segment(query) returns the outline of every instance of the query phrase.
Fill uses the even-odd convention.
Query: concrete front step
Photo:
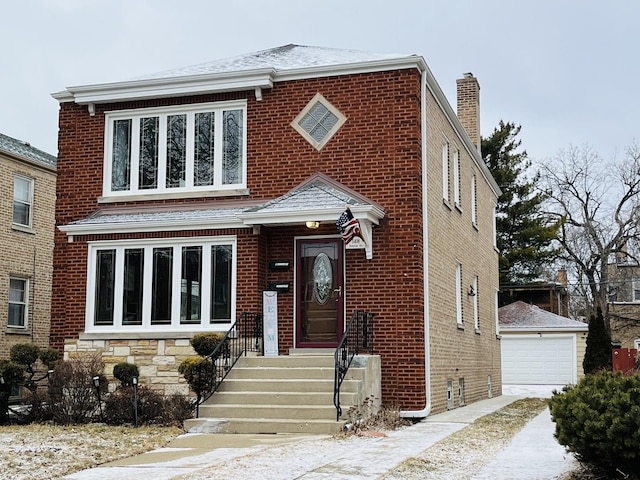
[[[269,379],[237,379],[233,377],[233,369],[232,372],[222,383],[219,391],[226,391],[243,392],[250,391],[273,392],[328,392],[333,393],[334,383],[333,379],[277,379],[273,380]],[[358,382],[355,380],[345,380],[341,387],[341,392],[352,392],[358,390]]]
[[[343,423],[332,420],[301,420],[279,419],[264,419],[260,418],[250,419],[231,419],[209,418],[202,417],[198,419],[190,419],[185,422],[185,429],[190,433],[218,433],[241,434],[260,434],[293,433],[316,434],[333,435],[339,433],[343,427]]]
[[[199,407],[200,416],[231,419],[236,418],[265,418],[269,419],[314,420],[323,420],[335,418],[336,410],[332,403],[325,405],[273,405],[243,404],[204,404]]]
[[[239,404],[241,403],[255,405],[265,404],[270,405],[320,405],[324,406],[333,404],[333,392],[294,392],[290,391],[286,392],[242,391],[243,392],[225,391],[218,391],[215,395],[215,402],[217,405],[228,404]],[[341,391],[341,403],[349,405],[354,405],[358,400],[358,394],[355,392],[347,392]]]

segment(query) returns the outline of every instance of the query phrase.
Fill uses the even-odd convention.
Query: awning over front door
[[[66,234],[71,242],[76,235],[152,232],[230,228],[252,228],[257,232],[261,226],[292,225],[304,225],[310,221],[334,223],[348,206],[355,218],[359,220],[367,258],[372,259],[372,227],[379,224],[385,213],[383,208],[374,202],[321,173],[316,173],[284,195],[259,204],[248,200],[236,201],[220,200],[207,203],[173,205],[169,204],[157,205],[105,207],[82,219],[57,227]]]

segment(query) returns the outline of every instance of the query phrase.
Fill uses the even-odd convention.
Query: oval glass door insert
[[[328,256],[324,252],[317,255],[314,261],[313,268],[313,291],[316,301],[320,304],[325,304],[331,296],[331,291],[333,283],[333,276],[331,262]]]

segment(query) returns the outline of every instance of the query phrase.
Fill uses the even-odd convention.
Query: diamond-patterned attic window
[[[291,124],[306,140],[319,151],[339,129],[346,122],[346,117],[334,107],[319,93],[318,93],[300,113]]]

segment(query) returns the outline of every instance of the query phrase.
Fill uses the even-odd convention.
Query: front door
[[[343,331],[343,313],[344,309],[343,296],[343,241],[339,238],[328,239],[301,239],[296,241],[297,266],[296,273],[296,346],[300,348],[316,347],[321,348],[336,348]]]

